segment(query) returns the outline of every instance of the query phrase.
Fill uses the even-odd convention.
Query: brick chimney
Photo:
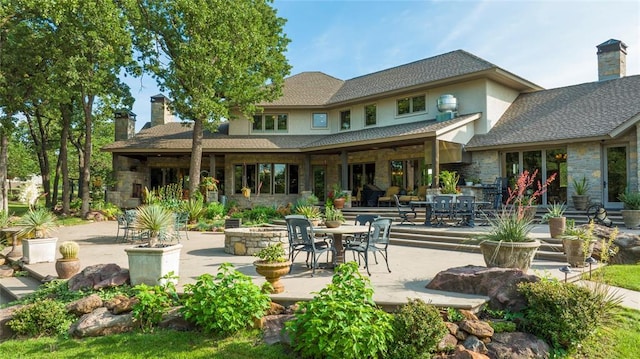
[[[126,140],[132,138],[135,134],[135,128],[136,114],[128,110],[125,109],[116,111],[114,115],[115,123],[115,141]]]
[[[167,123],[174,122],[172,113],[169,108],[169,104],[170,100],[162,94],[159,94],[151,97],[151,127],[162,125]]]
[[[611,39],[597,46],[598,64],[598,73],[599,81],[602,81],[624,77],[626,74],[626,51],[627,45],[619,40]]]

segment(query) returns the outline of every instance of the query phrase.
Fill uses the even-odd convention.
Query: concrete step
[[[22,277],[6,277],[0,278],[0,296],[2,299],[2,304],[6,304],[5,300],[8,302],[20,299],[27,295],[36,291],[42,283],[38,280],[30,276],[24,276]]]

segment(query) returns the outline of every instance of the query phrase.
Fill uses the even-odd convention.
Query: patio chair
[[[369,268],[369,253],[373,253],[376,264],[378,264],[376,253],[380,252],[385,260],[389,274],[391,271],[388,262],[388,254],[387,250],[390,238],[390,230],[392,222],[392,218],[377,218],[369,225],[370,229],[365,241],[361,242],[356,242],[350,243],[345,246],[345,251],[352,251],[358,254],[358,257],[364,259],[364,265],[369,276],[371,276]]]
[[[452,219],[453,215],[453,196],[443,195],[434,196],[432,207],[432,215],[435,219],[437,225],[445,225],[445,219]]]
[[[475,207],[475,196],[462,195],[457,197],[456,202],[454,206],[454,218],[459,219],[459,225],[465,225],[470,227],[474,227]]]
[[[417,213],[413,205],[409,205],[401,204],[398,195],[393,195],[398,212],[399,216],[402,220],[400,224],[405,224],[403,223],[408,222],[413,225],[416,224],[412,221],[417,218]]]
[[[379,208],[381,203],[386,203],[388,207],[389,206],[393,200],[393,196],[398,194],[400,191],[400,187],[396,186],[390,186],[386,191],[384,195],[378,198],[378,206]]]
[[[375,214],[357,214],[355,218],[354,225],[364,225],[368,226],[376,219],[380,217],[379,215]],[[360,243],[361,242],[366,241],[366,237],[368,236],[368,233],[359,233],[361,234],[356,234],[343,237],[344,242],[345,246],[351,243],[356,242]],[[355,252],[354,254],[354,261],[355,259]]]
[[[188,228],[187,224],[189,219],[189,214],[186,212],[178,212],[174,214],[174,237],[176,237],[179,243],[181,238],[180,231],[184,231],[186,239],[189,240],[188,233]]]
[[[313,227],[310,221],[305,218],[286,218],[289,235],[290,245],[290,259],[293,264],[297,255],[301,252],[307,252],[306,266],[309,267],[309,257],[311,257],[312,278],[315,274],[315,271],[318,266],[318,259],[322,254],[327,253],[327,260],[330,251],[332,255],[333,264],[335,267],[337,254],[330,237],[316,237],[313,231]]]
[[[128,240],[128,230],[129,228],[124,214],[118,214],[116,217],[118,226],[117,228],[116,243],[120,241],[125,242]],[[121,229],[123,233],[122,237],[120,237],[120,233]]]
[[[477,214],[485,220],[482,225],[490,225],[490,220],[497,217],[502,207],[502,195],[501,190],[497,189],[493,190],[484,191],[484,201],[490,203],[490,206],[482,207],[478,208]]]

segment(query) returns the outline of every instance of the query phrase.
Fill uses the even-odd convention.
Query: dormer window
[[[312,127],[315,128],[327,128],[328,126],[328,122],[327,113],[313,113],[312,118]]]
[[[418,112],[422,112],[426,111],[426,95],[421,95],[417,96],[409,97],[402,98],[397,100],[397,115],[402,116],[400,115],[405,115]]]
[[[377,107],[375,104],[365,105],[365,126],[369,126],[376,125],[377,121]]]

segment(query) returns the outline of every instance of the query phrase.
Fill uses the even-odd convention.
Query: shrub
[[[220,218],[224,215],[225,211],[225,206],[218,202],[211,202],[205,207],[203,217],[206,219],[216,219]]]
[[[162,316],[166,313],[168,309],[179,302],[179,298],[176,292],[174,284],[171,280],[166,280],[163,286],[158,285],[150,286],[143,284],[138,285],[133,288],[136,292],[136,297],[139,301],[133,307],[132,315],[143,331],[152,331],[154,326],[158,324],[162,320]],[[175,277],[173,271],[162,278],[168,279]]]
[[[384,356],[393,337],[391,322],[391,315],[377,308],[373,300],[373,291],[369,279],[364,277],[359,273],[357,263],[350,262],[337,267],[331,283],[324,288],[310,301],[301,303],[294,319],[285,323],[286,329],[292,340],[293,348],[304,357],[323,358],[375,358]]]
[[[196,223],[202,216],[204,212],[204,205],[202,200],[194,199],[193,198],[184,202],[184,211],[188,213],[188,219],[189,223]]]
[[[73,316],[67,313],[64,304],[51,299],[45,299],[26,306],[14,312],[13,318],[8,322],[8,326],[18,334],[32,337],[49,336],[56,336],[67,332],[73,320]]]
[[[257,206],[245,212],[244,218],[256,224],[265,223],[269,223],[272,219],[280,217],[275,208],[271,207],[261,206]]]
[[[390,358],[431,358],[430,353],[435,351],[439,342],[449,332],[437,308],[419,299],[409,299],[408,303],[400,307],[399,311],[395,315],[392,322],[395,339],[393,347],[390,354]]]
[[[517,288],[525,297],[529,305],[524,311],[524,317],[522,322],[524,330],[544,339],[556,348],[570,349],[586,338],[597,328],[605,324],[617,302],[606,293],[606,289],[593,291],[587,288],[568,283],[564,283],[556,280],[544,279],[535,283],[520,283]]]
[[[270,299],[268,295],[261,292],[261,288],[254,284],[250,277],[234,269],[230,263],[223,263],[215,277],[208,274],[201,275],[195,283],[185,285],[186,299],[182,310],[185,319],[193,322],[205,331],[223,334],[231,334],[253,325],[254,321],[263,317],[265,310],[270,306]]]

